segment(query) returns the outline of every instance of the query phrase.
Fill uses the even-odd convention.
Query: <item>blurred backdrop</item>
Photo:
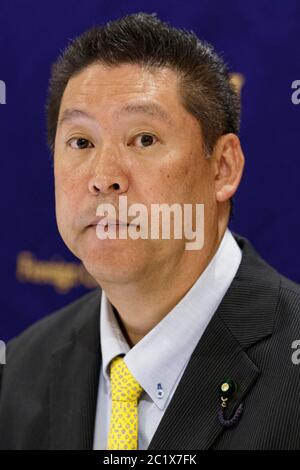
[[[235,0],[155,1],[120,1],[88,0],[66,1],[0,0],[0,170],[1,250],[0,339],[6,341],[19,333],[32,323],[77,298],[96,285],[77,259],[66,248],[57,230],[55,215],[53,169],[49,151],[46,145],[45,104],[51,65],[70,40],[93,25],[117,18],[125,14],[143,11],[150,13],[156,12],[161,19],[175,26],[193,30],[200,38],[211,42],[229,65],[233,78],[240,88],[242,104],[241,140],[246,160],[244,175],[235,198],[234,219],[229,226],[232,230],[247,237],[264,259],[293,281],[300,282],[299,217],[299,155],[300,95],[297,91],[300,81],[299,39],[300,33],[300,2],[296,0],[257,0],[249,2]]]

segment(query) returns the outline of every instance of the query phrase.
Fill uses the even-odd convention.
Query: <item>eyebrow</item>
[[[153,117],[159,118],[159,119],[171,122],[171,118],[169,114],[157,103],[151,102],[147,103],[133,103],[125,105],[120,111],[120,114],[142,114],[149,115]]]
[[[157,118],[168,122],[172,125],[172,121],[170,115],[157,103],[151,102],[153,103],[134,103],[128,104],[123,107],[118,111],[116,111],[116,114],[142,114]],[[74,120],[79,118],[83,118],[95,121],[95,118],[89,113],[83,110],[71,108],[72,109],[67,109],[62,112],[58,125],[61,126],[65,122]]]
[[[87,112],[79,109],[67,109],[62,112],[60,119],[59,117],[58,125],[60,126],[65,122],[74,120],[82,117],[90,120],[94,120],[93,116]]]

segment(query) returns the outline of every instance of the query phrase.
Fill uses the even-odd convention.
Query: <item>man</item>
[[[70,44],[53,67],[47,109],[49,143],[54,159],[56,210],[58,229],[65,243],[98,282],[99,288],[35,324],[8,344],[6,364],[2,371],[0,410],[0,449],[300,449],[299,369],[292,360],[292,344],[300,333],[300,287],[281,275],[264,261],[246,238],[230,232],[228,225],[233,197],[239,185],[244,167],[244,158],[239,139],[239,99],[231,84],[226,66],[207,43],[203,43],[193,34],[170,27],[153,15],[137,13],[89,30]],[[104,203],[118,210],[123,195],[129,206],[140,202],[150,215],[152,204],[204,205],[204,242],[201,249],[186,249],[187,236],[163,238],[161,226],[158,238],[120,237],[121,233],[137,228],[136,219],[106,218],[99,208]],[[118,233],[118,238],[100,237],[98,230],[102,224],[102,233]]]

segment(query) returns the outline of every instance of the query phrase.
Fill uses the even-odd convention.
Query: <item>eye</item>
[[[92,145],[90,141],[87,139],[83,138],[79,138],[75,137],[76,138],[73,138],[68,141],[68,145],[72,148],[74,149],[78,149],[80,150],[88,148],[86,145],[88,143],[90,143]],[[74,141],[77,142],[77,146],[73,146],[70,144]]]
[[[157,139],[155,135],[151,134],[142,133],[135,137],[133,140],[134,141],[138,139],[140,139],[140,141],[142,145],[142,147],[146,147],[151,146],[152,143],[153,145],[153,140],[155,143],[155,139]]]

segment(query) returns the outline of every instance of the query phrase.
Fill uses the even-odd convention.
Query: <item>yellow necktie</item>
[[[112,409],[111,416],[107,450],[133,450],[138,449],[138,401],[143,391],[143,389],[130,372],[121,356],[118,356],[112,360],[110,368],[110,374],[112,397]]]

